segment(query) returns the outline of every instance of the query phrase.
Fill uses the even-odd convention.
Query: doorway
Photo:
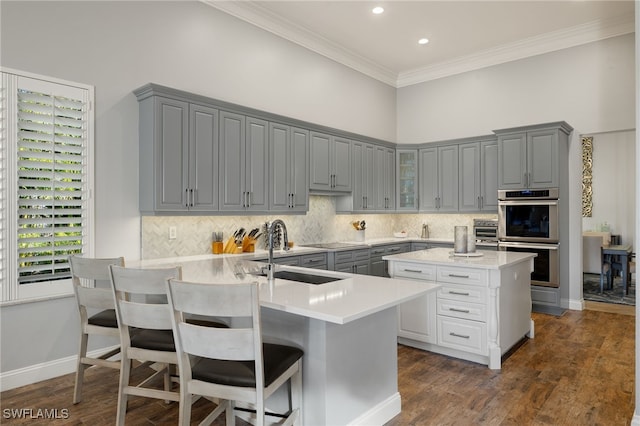
[[[636,284],[636,275],[633,273],[628,296],[624,295],[621,276],[614,274],[612,288],[600,293],[600,282],[601,262],[600,247],[609,243],[631,245],[634,252],[637,246],[635,239],[636,232],[635,213],[636,187],[635,182],[635,130],[628,130],[587,135],[583,135],[583,176],[590,176],[590,187],[584,187],[589,183],[589,179],[583,179],[583,216],[582,220],[583,238],[583,296],[586,301],[592,301],[635,306]],[[590,165],[589,154],[586,150],[585,138],[591,139]],[[585,206],[585,195],[590,196],[591,206]]]

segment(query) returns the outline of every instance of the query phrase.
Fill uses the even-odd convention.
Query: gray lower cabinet
[[[497,161],[498,156],[496,139],[459,144],[459,211],[463,212],[484,211],[497,211],[497,182],[498,178]]]
[[[159,96],[149,96],[139,101],[140,125],[139,155],[140,169],[140,189],[139,210],[144,213],[167,212],[209,211],[218,211],[218,170],[210,165],[218,163],[218,110],[203,106]]]
[[[458,183],[459,179],[458,170],[458,145],[448,145],[429,148],[419,149],[419,156],[420,160],[419,169],[420,211],[425,212],[458,212]]]
[[[352,189],[351,178],[351,141],[341,137],[311,131],[310,136],[310,190],[320,192],[350,192]]]
[[[342,251],[328,252],[328,261],[329,269],[339,272],[343,272],[367,275],[369,274],[369,248],[361,249]]]
[[[312,254],[302,255],[282,256],[274,257],[274,263],[276,264],[290,266],[298,266],[308,268],[328,270],[327,252],[321,252]],[[267,262],[268,258],[256,259],[256,261]]]
[[[430,248],[428,242],[418,242],[415,241],[411,242],[411,251],[415,251],[424,250]]]
[[[412,251],[412,243],[406,242],[408,243],[403,243],[379,245],[375,245],[371,247],[370,252],[369,275],[384,277],[389,277],[389,273],[386,261],[381,259],[384,256]]]
[[[268,145],[268,125],[267,121],[225,111],[220,111],[220,122],[220,211],[268,211],[269,158]]]
[[[269,207],[270,211],[304,212],[308,211],[309,201],[309,134],[307,130],[276,123],[269,123],[270,153],[270,182],[271,190]]]
[[[560,122],[524,128],[497,130],[495,132],[498,136],[498,175],[499,189],[547,188],[560,186],[560,175],[559,164],[565,164],[564,156],[560,150],[561,142],[565,147],[568,142],[568,136],[573,129],[566,122]]]

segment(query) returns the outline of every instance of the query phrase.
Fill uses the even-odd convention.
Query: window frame
[[[30,302],[57,297],[73,295],[71,278],[19,284],[18,279],[18,240],[17,236],[18,224],[18,133],[17,111],[18,101],[17,92],[22,81],[28,81],[27,87],[32,88],[36,87],[51,88],[50,92],[59,95],[68,90],[80,90],[86,107],[84,120],[86,127],[83,147],[85,151],[83,166],[83,191],[86,198],[83,203],[83,232],[82,255],[94,256],[95,224],[95,201],[94,196],[95,166],[94,157],[95,147],[94,86],[11,69],[0,66],[0,139],[2,143],[0,150],[0,306],[10,304]]]

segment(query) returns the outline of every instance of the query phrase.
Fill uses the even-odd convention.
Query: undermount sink
[[[286,271],[276,271],[274,274],[274,278],[276,278],[305,283],[310,284],[315,284],[317,285],[340,280],[344,278],[324,276],[305,273],[300,272]],[[255,275],[266,276],[266,273],[260,273]]]

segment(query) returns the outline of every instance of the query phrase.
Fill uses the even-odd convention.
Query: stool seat
[[[88,318],[88,324],[104,327],[118,328],[117,318],[116,316],[115,309],[107,309],[109,310],[104,310]]]
[[[248,387],[256,387],[255,369],[255,365],[254,361],[234,361],[203,358],[192,367],[192,379],[231,386]],[[289,368],[293,364],[303,356],[303,351],[297,348],[283,345],[263,343],[264,373],[265,386],[269,386]]]

